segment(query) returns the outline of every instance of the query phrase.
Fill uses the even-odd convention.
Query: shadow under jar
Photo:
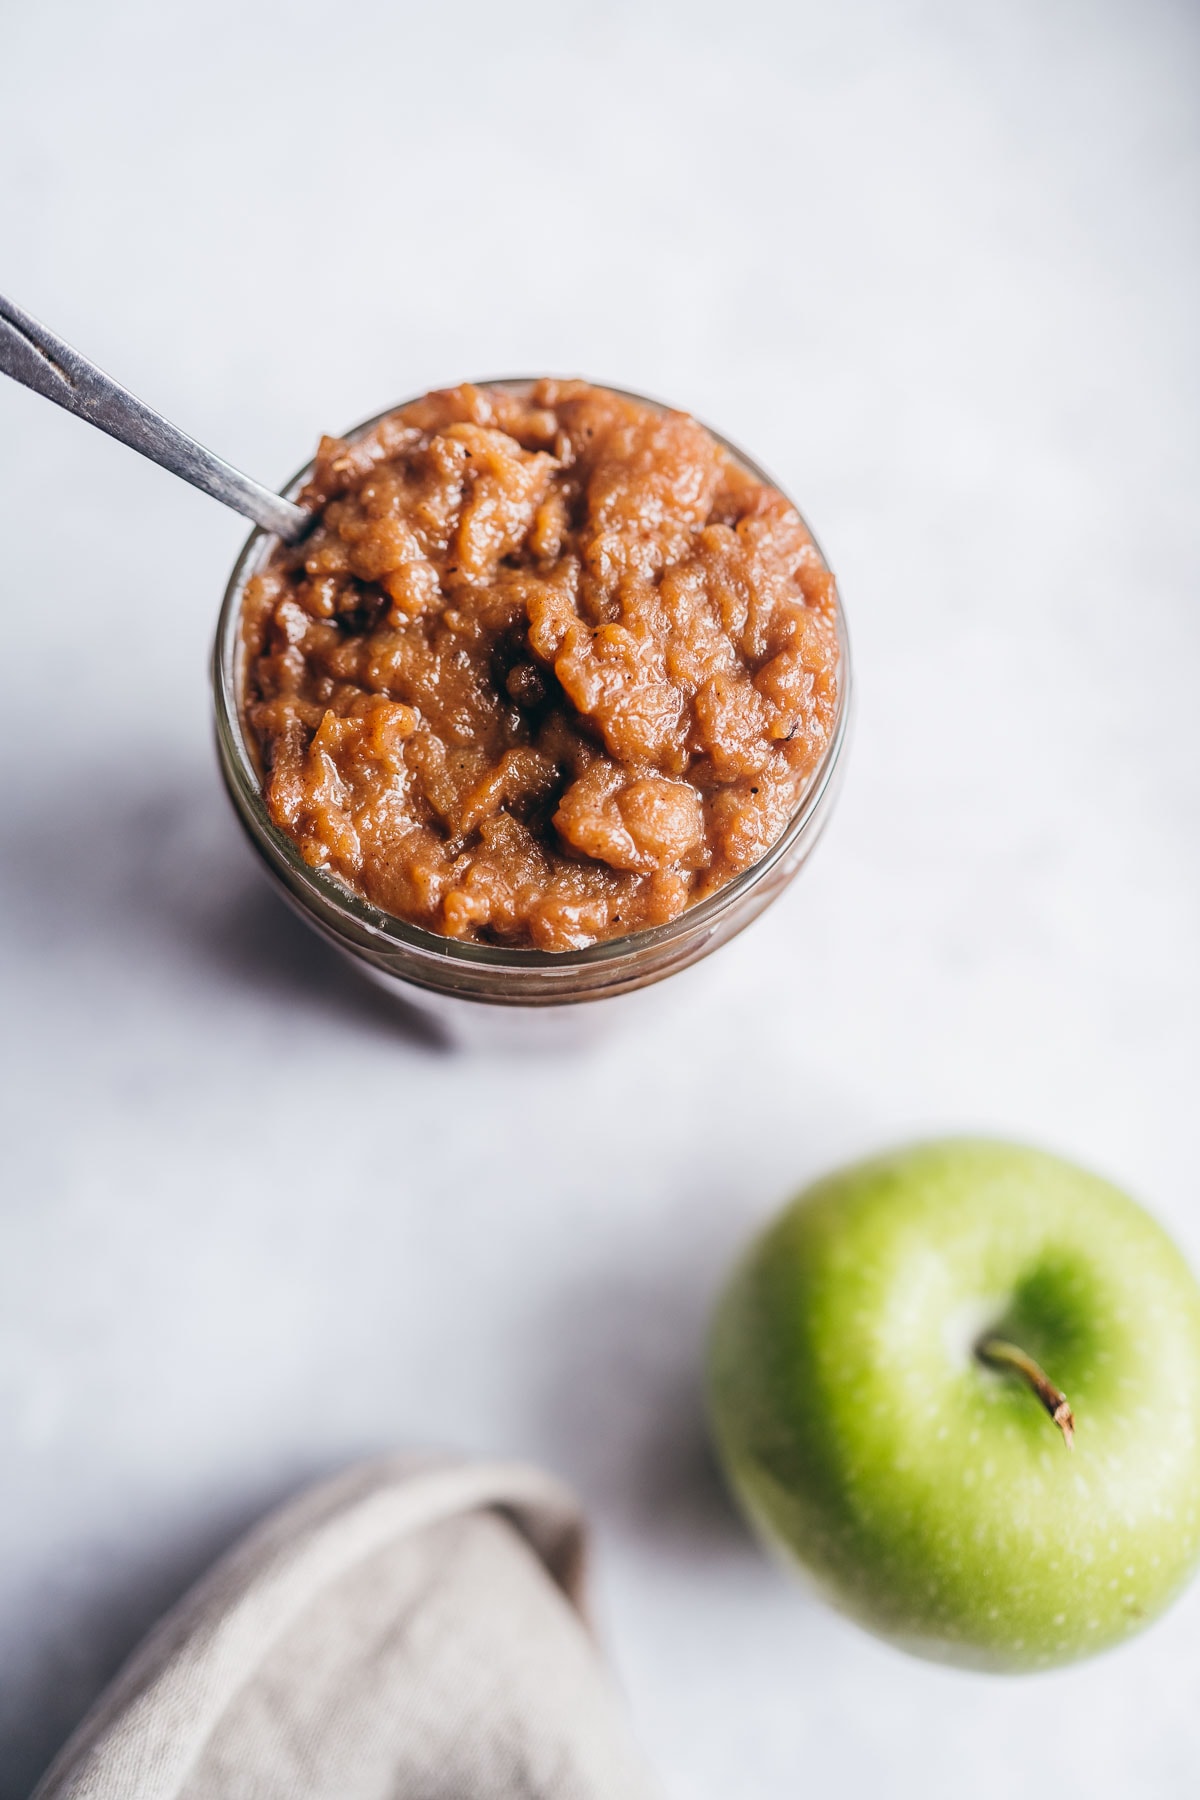
[[[760,858],[666,922],[574,948],[546,950],[450,937],[383,910],[330,871],[307,860],[296,841],[275,823],[267,805],[261,746],[246,716],[250,663],[242,627],[247,586],[280,553],[279,539],[259,529],[247,541],[230,577],[218,624],[213,664],[217,740],[223,777],[237,815],[267,869],[297,912],[362,971],[426,1017],[453,1042],[481,1045],[551,1045],[590,1039],[607,1024],[634,1018],[668,977],[680,977],[750,924],[803,866],[830,814],[851,710],[849,646],[840,600],[832,590],[838,652],[834,716],[822,752],[808,773],[789,821]],[[710,433],[742,474],[780,491],[753,461],[716,432]],[[535,378],[508,378],[478,385],[524,397],[536,387]],[[353,445],[399,409],[390,407],[345,435]],[[311,461],[284,490],[296,499],[314,474]],[[622,399],[660,414],[668,410],[643,396],[610,389]]]

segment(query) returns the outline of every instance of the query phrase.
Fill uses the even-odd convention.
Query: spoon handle
[[[244,475],[174,426],[4,297],[0,295],[0,371],[100,429],[286,541],[295,542],[311,524],[310,514]]]

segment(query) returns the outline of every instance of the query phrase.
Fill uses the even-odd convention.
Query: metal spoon
[[[289,543],[298,540],[311,524],[311,514],[244,475],[178,429],[5,298],[0,295],[0,371],[114,437]]]

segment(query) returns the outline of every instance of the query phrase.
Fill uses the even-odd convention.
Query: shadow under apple
[[[708,1311],[726,1262],[720,1233],[692,1234],[689,1240],[633,1247],[628,1265],[592,1271],[585,1280],[548,1295],[543,1313],[528,1323],[536,1341],[530,1361],[542,1369],[542,1387],[533,1400],[542,1455],[575,1489],[601,1528],[650,1540],[662,1551],[760,1557],[726,1487],[709,1436],[703,1389],[703,1354]]]

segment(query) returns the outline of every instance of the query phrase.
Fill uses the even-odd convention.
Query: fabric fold
[[[231,1550],[148,1636],[71,1739],[37,1789],[34,1800],[616,1800],[651,1800],[653,1790],[582,1614],[584,1526],[573,1496],[550,1476],[520,1464],[467,1464],[396,1457],[361,1465],[309,1491],[274,1513]]]

